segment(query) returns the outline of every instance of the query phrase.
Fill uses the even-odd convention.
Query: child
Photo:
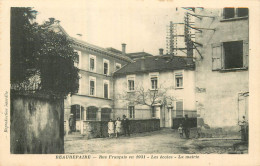
[[[183,129],[182,124],[180,124],[178,129],[179,135],[180,133],[180,138],[183,138]]]
[[[108,134],[110,139],[112,135],[113,133],[114,135],[114,123],[111,118],[108,123]]]
[[[116,137],[120,136],[119,135],[120,132],[121,134],[121,122],[119,117],[118,117],[116,122],[115,123],[116,128],[115,129]]]

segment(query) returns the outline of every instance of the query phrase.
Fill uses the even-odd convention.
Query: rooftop
[[[188,70],[194,70],[195,68],[195,63],[193,62],[193,58],[189,57],[175,56],[170,56],[164,55],[162,56],[154,56],[138,59],[135,62],[131,63],[128,64],[120,69],[113,74],[116,75],[120,75],[133,74],[141,72],[156,72],[160,71],[177,70],[185,69]]]

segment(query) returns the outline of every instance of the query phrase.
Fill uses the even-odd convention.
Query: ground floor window
[[[111,112],[112,112],[111,108],[102,108],[101,111],[101,121],[109,121],[111,117]]]
[[[152,118],[155,118],[156,116],[156,110],[155,106],[152,106],[151,108],[151,112]]]
[[[133,106],[129,106],[128,108],[129,114],[129,118],[135,118],[135,107]]]
[[[97,114],[98,108],[94,106],[91,106],[87,107],[87,120],[96,120],[97,118]]]
[[[183,101],[181,100],[177,101],[176,102],[176,117],[183,117]]]

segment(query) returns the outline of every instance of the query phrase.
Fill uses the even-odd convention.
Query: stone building
[[[203,45],[197,49],[200,51],[195,51],[196,57],[195,83],[196,87],[196,102],[198,115],[205,123],[211,127],[231,128],[238,127],[238,121],[242,119],[242,115],[247,117],[248,109],[249,82],[248,73],[248,68],[249,46],[248,48],[249,31],[248,8],[234,8],[214,9],[196,8],[195,14],[197,18],[194,26],[202,30],[196,32],[196,42],[197,42]]]
[[[174,122],[173,118],[182,118],[186,113],[191,117],[196,117],[195,90],[195,65],[192,58],[177,56],[164,55],[161,49],[159,56],[154,56],[138,59],[134,62],[127,65],[114,73],[114,80],[115,92],[114,111],[115,117],[122,117],[122,115],[126,115],[130,119],[160,119],[160,127],[172,127]],[[145,101],[142,99],[145,98]]]
[[[83,121],[101,121],[105,120],[106,121],[112,118],[113,106],[113,90],[114,92],[113,78],[112,76],[114,72],[132,61],[129,57],[125,55],[125,44],[122,44],[122,51],[116,52],[90,44],[84,41],[79,38],[74,38],[69,36],[63,28],[58,24],[54,28],[54,29],[66,35],[73,41],[73,48],[77,51],[79,55],[77,59],[74,63],[79,69],[79,88],[78,93],[74,94],[68,95],[64,102],[64,107],[65,111],[64,119],[66,122],[66,128],[70,127],[68,124],[69,118],[73,118],[73,131],[81,131],[83,128]]]

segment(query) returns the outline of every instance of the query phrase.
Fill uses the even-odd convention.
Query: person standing
[[[130,136],[130,131],[129,126],[130,128],[129,124],[129,120],[125,117],[127,116],[123,115],[122,125],[123,127],[125,137],[127,132],[128,136]]]
[[[118,117],[115,123],[115,129],[116,137],[118,137],[121,132],[121,129],[122,127],[120,118]]]
[[[114,126],[115,128],[114,123],[111,118],[108,123],[108,134],[110,139],[112,136],[113,133],[114,135]]]
[[[185,115],[185,118],[183,124],[183,128],[186,139],[189,139],[190,133],[190,127],[189,122],[188,115]]]
[[[178,129],[179,135],[180,133],[180,138],[183,138],[183,129],[182,124],[180,124]]]

